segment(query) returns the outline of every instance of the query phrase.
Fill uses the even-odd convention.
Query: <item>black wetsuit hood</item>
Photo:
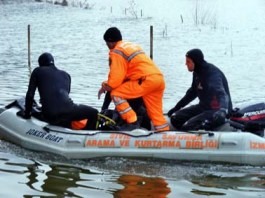
[[[189,50],[186,54],[186,57],[191,58],[195,65],[194,70],[195,72],[199,72],[203,66],[206,61],[204,60],[204,56],[201,50],[199,49],[193,49]]]
[[[39,66],[54,66],[54,59],[52,55],[52,54],[46,52],[40,55],[38,60]]]

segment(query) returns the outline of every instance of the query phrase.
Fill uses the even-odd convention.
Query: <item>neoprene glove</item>
[[[225,122],[226,117],[227,113],[227,109],[222,108],[220,109],[213,114],[213,122],[217,124],[221,124]]]
[[[167,114],[169,118],[170,116],[171,118],[171,115],[180,109],[180,107],[179,109],[176,105],[175,107],[169,110]]]
[[[30,119],[31,117],[31,115],[26,113],[24,113],[26,112],[22,110],[18,112],[17,111],[17,116],[19,116],[25,119]]]

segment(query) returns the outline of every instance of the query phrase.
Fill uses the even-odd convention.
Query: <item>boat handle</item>
[[[238,142],[236,141],[224,141],[220,143],[222,144],[220,145],[233,146],[238,144]]]

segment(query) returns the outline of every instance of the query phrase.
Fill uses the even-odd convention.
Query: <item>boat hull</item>
[[[169,131],[160,133],[152,131],[146,131],[139,129],[130,132],[114,131],[93,131],[73,130],[66,128],[50,125],[33,117],[27,120],[19,117],[15,114],[20,110],[16,107],[4,110],[0,115],[0,136],[1,138],[14,143],[22,147],[39,152],[47,152],[61,155],[67,158],[76,159],[84,159],[100,157],[125,157],[148,158],[169,159],[191,161],[220,162],[255,165],[265,165],[265,139],[254,134],[246,132],[216,132],[199,131],[193,132]]]

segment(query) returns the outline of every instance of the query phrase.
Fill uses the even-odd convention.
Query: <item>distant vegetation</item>
[[[130,14],[137,19],[138,19],[137,9],[136,8],[137,6],[134,0],[130,0],[129,3],[129,7],[127,8]]]
[[[86,0],[34,0],[37,2],[43,2],[50,3],[56,5],[67,6],[78,7],[86,9],[90,9],[93,8],[94,4],[88,4],[90,3]]]
[[[216,11],[215,8],[209,8],[203,7],[203,3],[202,5],[199,0],[197,0],[196,3],[193,15],[194,22],[196,26],[201,25],[210,25],[215,29],[216,29],[217,23],[216,15]]]

